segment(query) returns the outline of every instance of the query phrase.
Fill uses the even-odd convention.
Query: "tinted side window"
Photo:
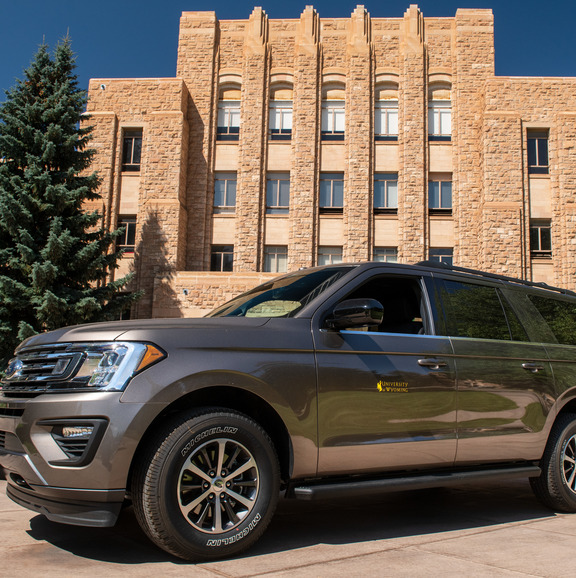
[[[562,300],[538,296],[530,294],[529,297],[530,301],[534,304],[546,322],[560,344],[576,345],[576,303]]]
[[[486,339],[509,340],[527,340],[526,334],[511,307],[494,287],[445,280],[440,282],[440,294],[444,309],[448,334],[454,336]]]

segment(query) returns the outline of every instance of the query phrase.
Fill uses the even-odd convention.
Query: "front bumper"
[[[16,479],[20,482],[20,477],[13,477],[8,473],[7,495],[16,503],[24,507],[44,515],[51,521],[72,525],[99,527],[109,527],[115,525],[123,503],[125,490],[96,491],[92,490],[72,490],[68,488],[34,487],[24,488],[12,483]]]
[[[0,395],[0,465],[6,475],[8,496],[18,504],[44,515],[50,520],[69,524],[91,526],[109,526],[114,525],[125,497],[130,467],[139,443],[148,427],[164,405],[152,403],[122,403],[120,392],[90,392],[75,394],[47,394],[25,399],[12,398]],[[86,444],[86,451],[80,459],[74,456],[74,451],[55,434],[55,429],[67,424],[96,424],[93,440]]]

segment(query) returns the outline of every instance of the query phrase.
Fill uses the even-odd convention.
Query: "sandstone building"
[[[412,4],[401,18],[372,18],[361,5],[348,18],[324,19],[310,6],[296,19],[271,20],[257,7],[247,20],[219,21],[213,12],[184,12],[181,17],[176,79],[94,79],[90,82],[88,111],[94,128],[95,167],[101,175],[106,224],[127,229],[120,243],[128,249],[121,268],[136,270],[135,286],[146,291],[133,316],[195,316],[278,272],[331,262],[375,259],[410,263],[429,258],[576,289],[576,78],[495,77],[493,16],[490,10],[459,9],[454,17],[427,18]]]

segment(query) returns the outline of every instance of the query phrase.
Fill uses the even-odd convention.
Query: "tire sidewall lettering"
[[[233,435],[237,433],[238,429],[237,427],[229,426],[215,426],[207,429],[194,436],[180,451],[182,457],[186,457],[195,446],[199,443],[214,435],[230,434]]]
[[[206,547],[212,547],[227,546],[239,541],[246,537],[257,525],[261,518],[260,513],[255,513],[257,514],[253,517],[245,528],[237,532],[233,535],[227,538],[209,539],[206,543]]]

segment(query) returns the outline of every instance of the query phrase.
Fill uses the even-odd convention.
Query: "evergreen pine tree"
[[[113,318],[131,305],[136,295],[118,295],[129,279],[125,278],[113,282],[107,281],[110,270],[116,268],[120,253],[111,250],[119,231],[109,232],[102,228],[100,214],[83,210],[84,202],[98,199],[98,175],[88,172],[94,151],[87,148],[92,129],[80,124],[86,103],[86,92],[78,88],[74,58],[69,39],[64,39],[51,57],[46,46],[41,46],[29,68],[24,71],[24,78],[6,93],[6,101],[0,105],[0,372],[19,341],[33,334],[67,325]]]

